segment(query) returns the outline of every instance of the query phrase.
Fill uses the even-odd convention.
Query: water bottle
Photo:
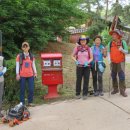
[[[22,106],[23,106],[22,102],[19,103],[19,104],[15,106],[15,111],[17,111],[17,113]]]

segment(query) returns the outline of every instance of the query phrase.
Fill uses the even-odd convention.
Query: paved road
[[[129,96],[125,98],[118,94],[113,96],[113,95],[109,97],[109,94],[107,93],[102,97],[90,97],[89,96],[87,100],[78,99],[80,100],[74,100],[76,99],[70,100],[62,101],[49,104],[46,104],[32,108],[30,109],[31,113],[31,119],[19,125],[12,128],[7,125],[3,124],[0,124],[0,130],[130,130],[130,89],[126,89]]]

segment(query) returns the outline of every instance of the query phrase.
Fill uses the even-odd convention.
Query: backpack
[[[20,69],[22,68],[22,64],[24,59],[25,59],[24,53],[19,53],[19,57]],[[33,54],[29,52],[29,56],[32,61],[33,61],[34,55]]]
[[[106,47],[102,44],[100,44],[99,49],[100,53],[104,47],[105,48]],[[89,64],[91,64],[91,69],[94,68],[95,60],[94,62],[94,58],[93,61]],[[92,51],[93,53],[96,46],[94,45],[90,48],[92,48]],[[106,66],[104,62],[101,63],[104,68],[106,68]]]
[[[118,46],[122,46],[123,50],[124,48],[124,44],[122,40],[120,45],[116,45]],[[110,49],[111,51],[112,44],[112,40],[110,43]]]
[[[26,109],[28,108],[23,105],[21,105],[18,109],[18,105],[17,105],[14,107],[9,109],[7,115],[7,117],[10,121],[12,119],[16,119],[20,121],[25,119],[26,117],[26,119],[30,117],[30,113],[28,109]]]
[[[83,47],[79,46],[77,46],[77,50],[76,55],[78,55],[78,52],[81,51],[81,52],[88,51],[88,55],[90,59],[90,47],[86,45],[83,50]]]
[[[101,52],[103,48],[104,48],[106,47],[102,44],[101,43],[99,48],[100,52]],[[90,48],[92,48],[92,51],[94,51],[95,45],[94,45]]]

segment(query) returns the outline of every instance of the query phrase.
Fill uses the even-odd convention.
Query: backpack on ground
[[[30,113],[26,106],[22,105],[23,104],[20,104],[16,105],[17,106],[11,108],[8,110],[6,115],[2,118],[2,122],[5,123],[9,123],[10,126],[14,126],[15,124],[19,124],[20,121],[23,121],[29,119],[30,115]]]

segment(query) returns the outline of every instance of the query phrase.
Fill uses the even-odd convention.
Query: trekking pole
[[[109,81],[109,98],[111,94],[111,78],[112,68],[112,64],[110,62],[110,68]]]

